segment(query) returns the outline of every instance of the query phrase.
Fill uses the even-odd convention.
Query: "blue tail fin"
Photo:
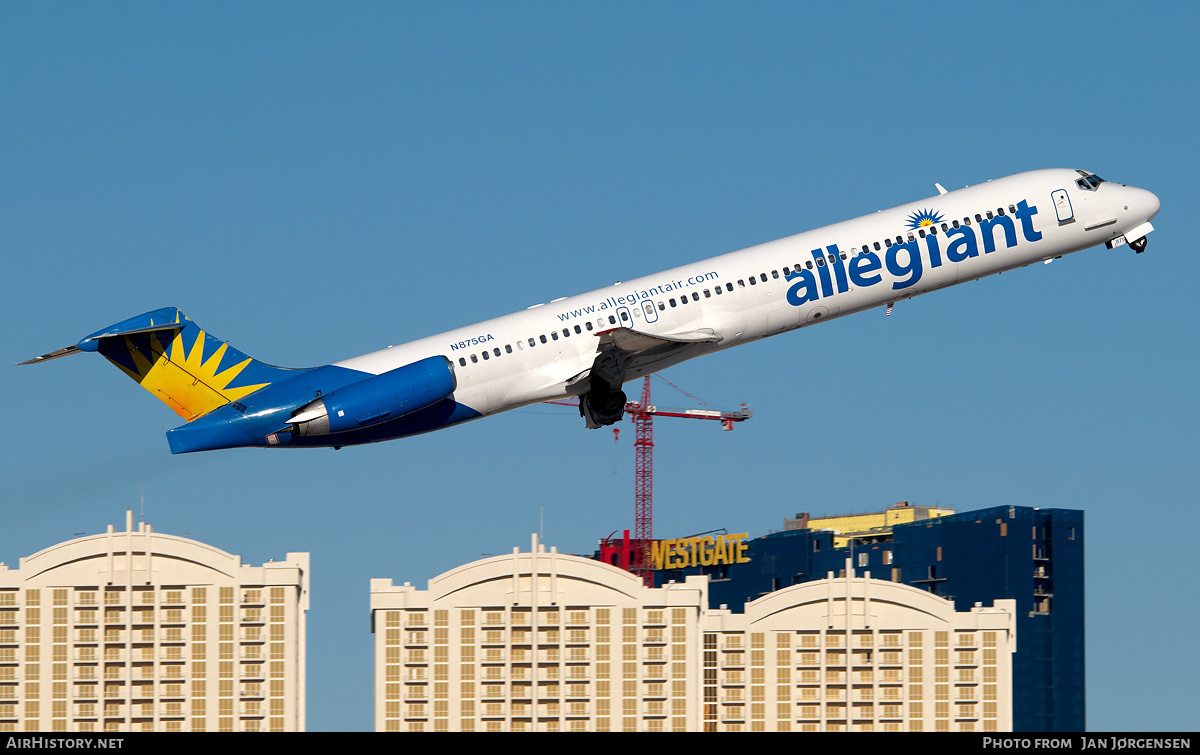
[[[240,399],[294,373],[291,369],[270,366],[255,360],[204,331],[183,313],[173,306],[140,315],[91,334],[77,344],[78,351],[97,351],[188,422],[219,407]]]

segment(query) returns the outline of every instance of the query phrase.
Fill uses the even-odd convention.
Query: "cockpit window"
[[[1076,181],[1077,186],[1084,190],[1093,191],[1097,189],[1101,183],[1106,181],[1095,174],[1080,170],[1076,170],[1082,177]]]

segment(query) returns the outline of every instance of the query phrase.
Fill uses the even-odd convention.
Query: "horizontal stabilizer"
[[[78,346],[72,345],[28,360],[17,364],[16,366],[26,365],[39,363],[79,353],[82,351]]]
[[[98,332],[86,337],[80,341],[79,346],[82,350],[93,351],[99,351],[99,346],[94,344],[104,338],[125,337],[146,334],[173,334],[183,330],[186,325],[178,323],[169,323],[167,324],[151,325],[143,327],[123,327],[119,325]]]
[[[168,323],[145,326],[129,324],[138,318],[134,318],[90,335],[81,340],[78,344],[66,347],[17,364],[19,366],[39,363],[68,356],[85,351],[98,351],[100,340],[106,338],[131,336],[140,334],[157,333],[174,333],[183,329],[184,325],[176,323]]]

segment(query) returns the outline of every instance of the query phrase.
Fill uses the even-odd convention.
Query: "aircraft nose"
[[[1157,196],[1153,193],[1144,189],[1132,188],[1133,195],[1130,199],[1130,209],[1134,210],[1148,222],[1157,215],[1160,209],[1160,202]]]
[[[1157,196],[1151,192],[1145,191],[1145,199],[1148,209],[1147,221],[1153,218],[1158,214],[1160,208],[1160,202]]]

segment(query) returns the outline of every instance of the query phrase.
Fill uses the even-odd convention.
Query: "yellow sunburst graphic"
[[[941,222],[943,217],[942,214],[930,209],[924,209],[911,213],[908,217],[906,226],[910,229],[915,229],[929,227]]]
[[[137,375],[129,374],[144,388],[169,406],[181,417],[190,421],[232,401],[235,401],[270,384],[265,383],[229,389],[229,385],[253,360],[249,358],[218,372],[228,345],[224,343],[205,360],[203,353],[206,332],[200,330],[190,350],[184,344],[182,331],[177,331],[168,350],[163,348],[155,335],[153,353],[158,357],[153,363],[126,337],[126,343],[137,369]]]

